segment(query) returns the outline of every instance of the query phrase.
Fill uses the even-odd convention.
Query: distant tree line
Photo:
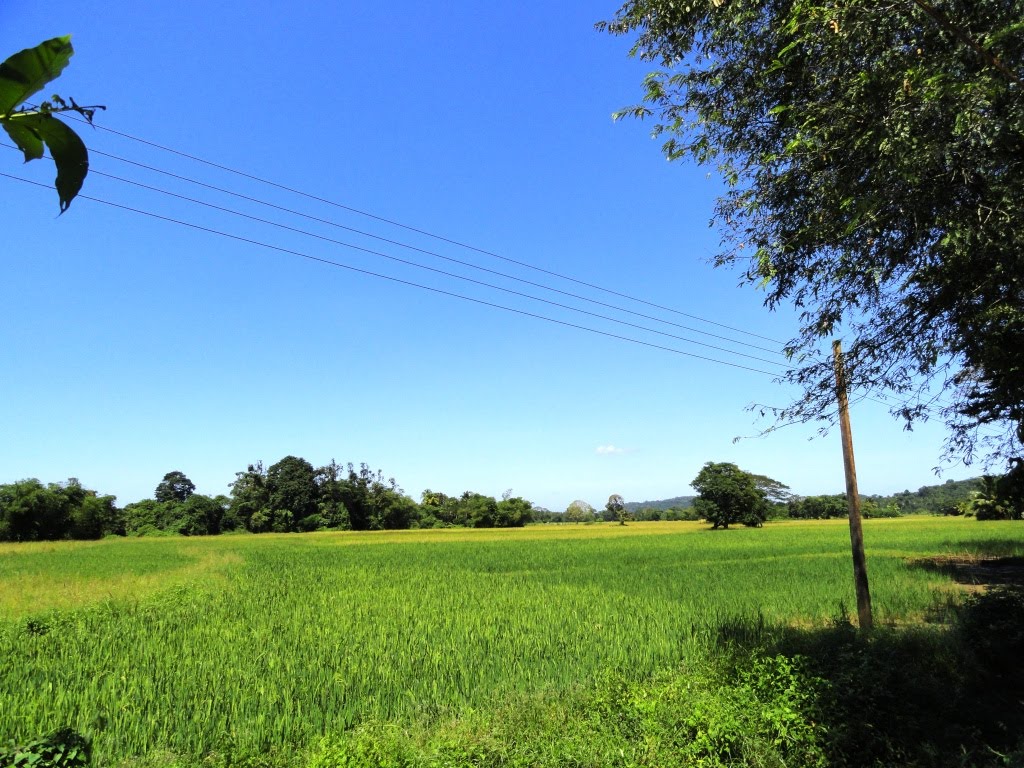
[[[85,489],[76,478],[70,478],[66,482],[43,485],[38,479],[28,479],[0,486],[0,541],[22,541],[68,539],[96,539],[108,534],[124,534],[121,512],[114,504],[115,497],[99,495],[96,491]]]
[[[715,528],[725,528],[734,523],[757,527],[770,518],[815,519],[844,518],[848,516],[848,502],[845,494],[802,496],[793,495],[787,486],[769,477],[744,471],[734,464],[708,462],[691,484],[700,493],[686,516],[707,521]],[[860,496],[861,508],[864,518],[884,518],[918,513],[974,515],[979,519],[1024,519],[1024,462],[1016,461],[1008,474],[961,481],[950,480],[941,485],[924,487],[913,493],[906,491],[889,496]]]
[[[300,457],[287,456],[267,468],[259,461],[236,474],[228,495],[207,496],[195,492],[195,484],[181,471],[168,472],[155,489],[153,497],[118,507],[113,496],[104,496],[82,487],[76,479],[46,486],[34,479],[0,486],[0,541],[24,541],[99,538],[110,535],[214,535],[234,531],[263,532],[301,532],[321,530],[374,530],[461,526],[482,528],[523,526],[534,519],[533,504],[506,491],[501,500],[469,491],[455,497],[426,489],[419,504],[407,496],[394,480],[364,465],[341,465],[333,461],[319,469]]]
[[[978,478],[957,481],[950,479],[938,485],[920,487],[917,491],[906,490],[881,499],[886,503],[893,503],[904,514],[936,512],[942,514],[956,514],[956,508],[982,490],[983,478]]]
[[[581,500],[572,501],[564,512],[551,512],[507,491],[499,499],[470,491],[454,496],[426,489],[418,502],[407,496],[394,480],[364,465],[342,465],[332,461],[319,469],[300,457],[287,456],[266,469],[261,461],[248,465],[229,485],[230,495],[209,496],[196,493],[194,483],[181,471],[168,472],[156,487],[152,498],[117,507],[114,497],[84,488],[76,478],[45,485],[34,478],[0,486],[0,541],[94,539],[112,535],[214,535],[227,532],[301,532],[321,530],[374,530],[445,527],[518,527],[530,523],[578,523],[671,520],[705,520],[718,529],[734,524],[759,527],[768,519],[822,519],[847,517],[846,494],[798,496],[777,480],[740,469],[735,464],[707,462],[692,484],[700,495],[665,500],[679,505],[666,507],[664,502],[645,502],[641,509],[613,493],[602,511]],[[1024,518],[1024,462],[1017,462],[1007,474],[952,482],[886,496],[861,496],[862,512],[868,518],[925,512],[976,516],[979,520]]]

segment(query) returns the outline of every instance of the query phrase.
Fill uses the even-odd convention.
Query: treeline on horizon
[[[0,486],[0,541],[30,541],[152,535],[213,535],[232,532],[307,532],[321,530],[374,530],[449,527],[520,527],[529,523],[589,522],[617,520],[612,508],[597,509],[582,501],[573,501],[565,512],[551,512],[507,491],[501,499],[469,491],[455,497],[425,489],[418,504],[394,480],[363,465],[330,463],[318,468],[299,457],[287,456],[268,468],[258,461],[237,474],[228,495],[209,496],[195,492],[195,484],[181,471],[168,472],[156,487],[153,497],[118,507],[116,497],[85,488],[77,479],[45,484],[34,478]],[[888,496],[863,496],[866,517],[887,517],[916,513],[963,514],[984,483],[980,478],[925,487]],[[803,497],[788,494],[786,486],[761,476],[755,476],[767,486],[785,490],[774,496],[769,519],[823,519],[848,515],[844,494]],[[650,501],[628,515],[630,520],[651,521],[701,520],[700,512],[691,504],[695,497],[676,497],[667,508]]]
[[[0,541],[20,541],[99,538],[110,535],[135,536],[160,534],[213,535],[230,532],[281,533],[326,530],[376,530],[459,526],[483,528],[522,526],[535,519],[533,504],[508,492],[500,499],[469,491],[455,497],[426,489],[419,504],[405,494],[395,481],[366,465],[330,463],[317,469],[305,459],[289,455],[266,469],[261,461],[250,465],[229,484],[231,494],[212,496],[196,493],[194,483],[181,471],[168,472],[157,486],[152,497],[117,508],[115,497],[85,489],[77,479],[45,485],[35,478],[0,486]]]

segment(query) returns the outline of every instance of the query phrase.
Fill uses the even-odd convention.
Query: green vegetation
[[[680,496],[667,499],[650,501],[634,502],[625,502],[626,511],[632,514],[638,513],[644,510],[666,511],[671,510],[681,510],[692,506],[695,496]]]
[[[65,211],[81,188],[88,171],[88,155],[85,145],[74,131],[53,115],[63,112],[75,112],[91,124],[96,110],[105,108],[101,106],[82,107],[72,98],[66,101],[57,94],[33,109],[22,105],[62,73],[74,52],[68,35],[51,39],[12,55],[0,64],[0,123],[9,137],[23,153],[26,162],[43,157],[44,147],[49,150],[57,169],[55,185],[58,192],[61,212]]]
[[[682,497],[639,504],[626,502],[614,493],[600,513],[584,500],[574,501],[563,514],[541,509],[508,491],[499,499],[468,491],[456,497],[425,489],[418,504],[405,495],[395,480],[367,467],[332,463],[316,469],[306,460],[289,455],[266,470],[260,461],[237,473],[229,496],[198,495],[191,480],[180,470],[169,471],[155,488],[154,497],[116,508],[114,498],[83,487],[77,479],[45,485],[34,479],[0,486],[0,541],[28,541],[99,538],[110,535],[208,535],[234,531],[259,533],[328,530],[379,530],[446,527],[519,527],[531,522],[568,523],[607,521],[715,521],[717,507],[694,503],[697,497]],[[977,516],[981,519],[1020,519],[1024,505],[1024,489],[1019,468],[1003,476],[951,482],[887,496],[862,496],[864,517],[889,517],[917,513]],[[752,515],[740,498],[735,513],[756,525],[766,519],[822,519],[847,516],[845,494],[799,497],[777,480],[736,469],[746,485],[753,484]]]
[[[42,541],[66,539],[96,539],[108,535],[178,534],[187,536],[212,535],[235,530],[259,533],[309,532],[319,530],[381,530],[462,526],[479,528],[521,527],[535,518],[531,502],[506,492],[501,500],[466,490],[461,496],[450,496],[426,489],[419,504],[406,496],[393,478],[385,479],[380,469],[375,473],[366,465],[342,467],[334,461],[318,469],[300,457],[287,456],[265,470],[261,461],[250,465],[231,484],[231,497],[195,494],[195,484],[180,470],[169,471],[157,486],[153,498],[131,503],[120,509],[114,507],[114,498],[83,488],[77,479],[44,487],[36,478],[0,486],[0,541]]]
[[[930,670],[929,683],[967,692],[987,672],[943,624],[908,632],[898,627],[949,616],[958,601],[946,574],[914,564],[933,555],[1024,555],[1024,528],[941,516],[869,521],[866,532],[877,621],[885,628],[863,640],[845,624],[843,605],[853,604],[845,521],[787,522],[718,532],[690,523],[529,527],[517,530],[449,530],[141,539],[0,545],[0,735],[22,745],[65,725],[92,741],[96,765],[209,766],[516,765],[829,765],[859,763],[851,747],[863,734],[831,730],[844,707],[863,706],[864,729],[875,728],[870,753],[897,763],[894,750],[912,749],[899,728],[935,730],[904,764],[941,765],[921,758],[930,748],[951,748],[945,723],[929,721],[926,707],[911,702],[912,724],[890,695],[912,696],[913,678],[883,681],[886,654],[902,647],[899,663],[912,671]],[[1006,754],[1017,742],[993,726],[968,739],[977,717],[967,712],[955,732],[970,753],[995,763],[985,744]],[[888,689],[861,688],[858,701],[840,697],[833,680],[871,666]],[[949,659],[965,664],[956,681],[944,679]],[[1018,721],[1011,705],[1001,720],[1009,727]]]
[[[8,768],[84,768],[90,764],[91,756],[91,745],[87,739],[73,730],[65,727],[57,730],[37,740],[21,745],[12,742],[5,748],[0,747],[0,764]]]
[[[981,488],[982,478],[972,478],[960,481],[948,480],[941,484],[921,487],[915,493],[908,490],[888,496],[869,496],[881,506],[895,505],[902,514],[932,513],[937,514],[957,514],[957,506],[972,498]]]
[[[740,523],[749,527],[760,527],[767,518],[769,507],[767,495],[758,479],[753,475],[738,468],[735,464],[707,462],[690,485],[700,493],[694,505],[701,517],[711,523],[713,528],[728,528],[730,524]]]
[[[966,514],[972,514],[980,520],[1024,520],[1024,460],[1017,458],[1013,460],[1013,468],[1003,476],[995,477],[986,475],[981,480],[981,486],[975,497],[958,507]]]
[[[625,508],[624,498],[617,494],[611,495],[606,503],[602,516],[605,521],[617,521],[621,525],[625,525],[628,514]]]
[[[65,483],[44,485],[37,480],[31,479],[0,486],[0,541],[31,541],[69,538],[80,539],[95,539],[108,534],[124,533],[124,526],[112,496],[100,496],[96,492],[83,488],[78,479],[72,478]]]
[[[842,334],[849,386],[863,392],[887,389],[896,394],[892,414],[908,422],[942,417],[950,428],[949,453],[968,458],[983,450],[1005,460],[1021,455],[1024,438],[1024,261],[1021,257],[1024,227],[1022,140],[1024,133],[1024,34],[1020,3],[1006,0],[900,0],[883,4],[872,0],[759,2],[736,0],[628,0],[602,29],[630,37],[632,54],[650,63],[641,102],[621,114],[653,118],[667,157],[717,166],[727,186],[715,210],[725,243],[716,263],[740,265],[745,282],[763,292],[769,308],[790,304],[800,313],[801,333],[786,346],[793,366],[788,378],[803,394],[788,407],[773,410],[780,421],[830,420],[835,409],[832,361],[820,354],[821,342]],[[933,408],[937,390],[951,406]]]

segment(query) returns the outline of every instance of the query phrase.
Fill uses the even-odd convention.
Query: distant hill
[[[940,513],[944,510],[970,498],[981,487],[981,477],[962,480],[948,480],[940,484],[922,487],[915,491],[907,490],[886,496],[880,495],[863,495],[862,498],[873,500],[881,506],[895,504],[902,514],[927,513]],[[672,508],[687,508],[692,506],[696,496],[680,496],[667,499],[625,503],[626,510],[631,513],[644,509],[666,510]]]
[[[920,488],[916,491],[907,490],[888,496],[868,496],[883,506],[892,503],[904,514],[925,513],[942,513],[944,510],[968,499],[981,488],[981,477],[958,481],[948,480],[944,483]]]
[[[627,512],[634,513],[642,509],[650,509],[665,510],[673,508],[686,508],[692,506],[694,500],[697,496],[680,496],[667,499],[650,501],[634,502],[626,502],[625,507]]]

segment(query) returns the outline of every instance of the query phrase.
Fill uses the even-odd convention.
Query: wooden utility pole
[[[860,500],[857,483],[851,430],[848,406],[847,385],[840,341],[836,339],[833,343],[833,352],[836,387],[842,441],[853,563],[858,611],[859,625],[862,630],[870,630],[873,626],[872,613],[864,549]]]

